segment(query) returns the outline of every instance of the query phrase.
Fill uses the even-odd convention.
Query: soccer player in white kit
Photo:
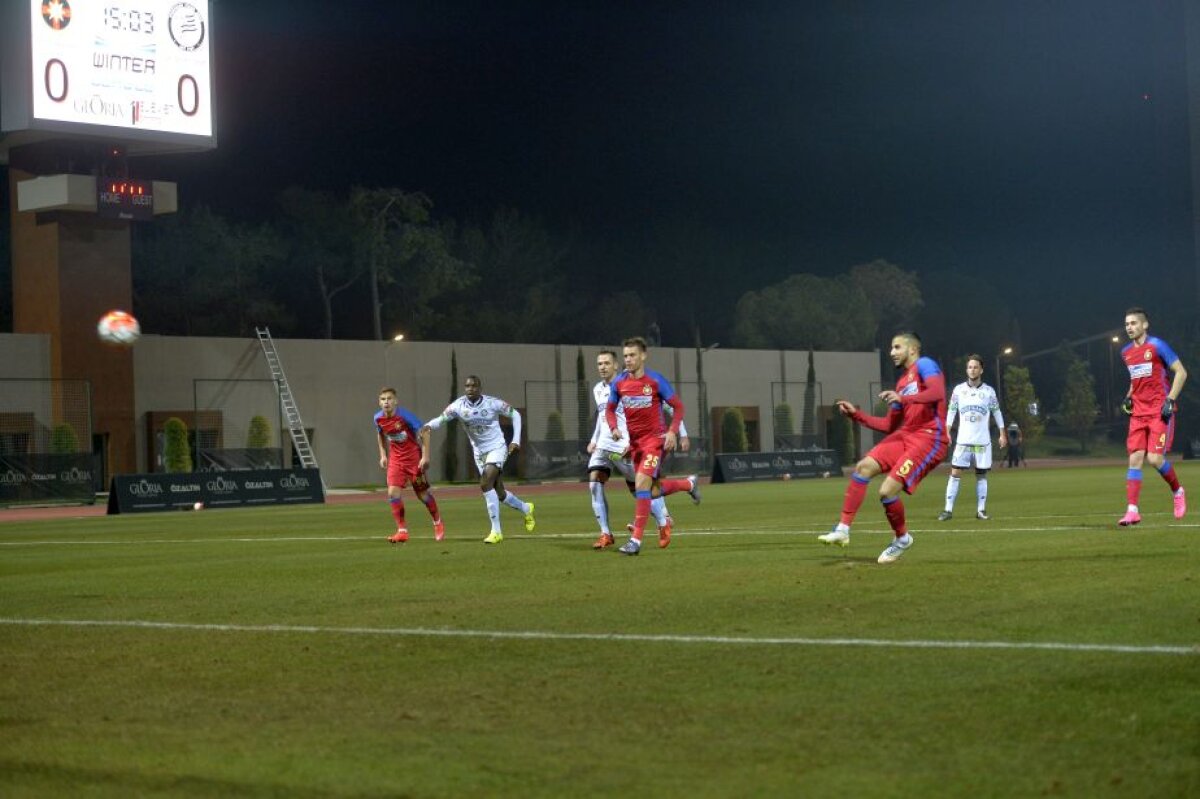
[[[471,443],[491,528],[489,535],[484,538],[484,543],[495,544],[503,540],[500,521],[500,503],[505,504],[523,514],[525,530],[531,532],[535,529],[534,504],[524,502],[511,492],[506,491],[501,474],[507,457],[519,447],[522,428],[521,414],[508,403],[498,398],[482,394],[480,377],[471,374],[464,381],[465,394],[455,400],[437,417],[424,426],[421,431],[434,430],[455,419],[460,420]],[[513,427],[513,441],[507,444],[498,420],[500,416],[511,417]]]
[[[597,369],[601,379],[593,388],[593,396],[598,411],[595,429],[587,448],[590,457],[587,467],[592,508],[600,528],[600,535],[593,545],[593,549],[604,549],[614,545],[615,540],[610,529],[605,484],[614,469],[620,473],[628,485],[633,486],[635,469],[628,458],[629,438],[623,407],[618,406],[617,417],[622,439],[614,439],[603,415],[611,392],[611,382],[617,371],[616,354],[609,349],[597,353]],[[668,541],[672,522],[663,496],[652,499],[651,511],[660,530],[665,530]],[[681,423],[681,449],[688,435]]]
[[[976,473],[977,519],[987,520],[986,503],[988,490],[987,473],[992,465],[992,458],[989,419],[994,419],[999,430],[999,448],[1005,448],[1008,442],[1004,423],[995,389],[982,381],[983,363],[980,355],[972,354],[968,356],[966,372],[969,380],[957,385],[952,392],[947,408],[946,431],[950,430],[957,415],[959,423],[951,464],[951,471],[946,490],[944,510],[937,517],[939,521],[952,519],[953,506],[959,490],[961,470],[974,466]]]

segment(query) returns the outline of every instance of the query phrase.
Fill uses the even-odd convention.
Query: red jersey
[[[610,429],[618,429],[616,410],[619,404],[623,409],[631,442],[663,436],[665,432],[662,405],[667,403],[674,410],[669,429],[677,434],[684,415],[684,407],[671,385],[662,374],[646,369],[642,377],[635,377],[628,371],[621,372],[611,383],[609,399],[605,411],[606,419]]]
[[[1121,350],[1121,356],[1130,376],[1134,416],[1158,416],[1173,381],[1173,374],[1170,367],[1180,360],[1167,343],[1154,336],[1147,336],[1143,344],[1130,343]]]
[[[376,413],[374,419],[378,431],[388,442],[389,462],[398,462],[407,470],[415,472],[421,458],[421,449],[417,434],[422,424],[413,413],[403,408],[396,408],[394,416],[386,416],[382,410]]]
[[[935,360],[927,357],[922,357],[905,369],[896,384],[895,391],[900,397],[900,403],[891,403],[886,417],[875,417],[864,414],[860,408],[853,417],[856,421],[870,428],[884,432],[920,433],[934,436],[938,440],[948,444],[949,438],[945,425],[946,407],[944,376]]]

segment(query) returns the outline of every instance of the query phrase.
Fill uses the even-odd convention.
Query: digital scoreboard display
[[[212,49],[211,8],[209,0],[136,0],[132,2],[108,2],[92,0],[3,0],[11,5],[4,22],[3,46],[11,52],[4,60],[3,130],[53,131],[131,141],[161,142],[199,149],[215,147],[215,122],[211,57]]]
[[[100,217],[105,218],[145,221],[151,220],[154,216],[153,181],[124,179],[120,180],[97,179],[97,212]]]

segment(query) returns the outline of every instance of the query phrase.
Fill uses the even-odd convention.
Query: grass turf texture
[[[629,558],[588,548],[594,535],[586,488],[537,496],[538,533],[524,535],[519,514],[503,508],[507,540],[494,548],[480,543],[487,522],[480,498],[441,498],[448,540],[434,544],[425,511],[408,495],[410,544],[390,547],[387,502],[0,524],[0,616],[5,619],[163,622],[175,627],[0,624],[0,794],[7,796],[705,796],[760,795],[917,796],[1180,796],[1200,793],[1200,600],[1198,508],[1183,523],[1173,520],[1166,486],[1148,471],[1141,526],[1122,531],[1124,468],[994,471],[988,523],[973,520],[973,476],[965,477],[953,521],[938,524],[946,473],[939,470],[906,505],[916,544],[896,565],[873,563],[890,536],[876,501],[865,502],[847,551],[815,542],[837,516],[845,481],[838,479],[708,487],[697,509],[682,495],[670,499],[678,530],[671,547]],[[1188,653],[827,645],[797,639],[1184,646]],[[407,634],[410,629],[562,634],[548,639]],[[629,497],[609,492],[615,522],[632,512]],[[1179,463],[1181,479],[1200,488],[1200,468]],[[603,639],[604,634],[692,637]]]

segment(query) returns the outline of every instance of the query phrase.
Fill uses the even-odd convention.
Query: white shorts
[[[475,461],[478,471],[482,475],[484,470],[487,465],[495,465],[502,473],[508,454],[508,445],[483,453],[475,452]]]
[[[952,467],[962,469],[973,467],[978,470],[990,470],[992,466],[992,458],[991,443],[981,445],[955,445],[951,463]]]
[[[598,448],[591,453],[587,468],[589,472],[596,470],[606,470],[619,473],[627,480],[633,480],[634,469],[632,463],[623,452],[615,452]]]

